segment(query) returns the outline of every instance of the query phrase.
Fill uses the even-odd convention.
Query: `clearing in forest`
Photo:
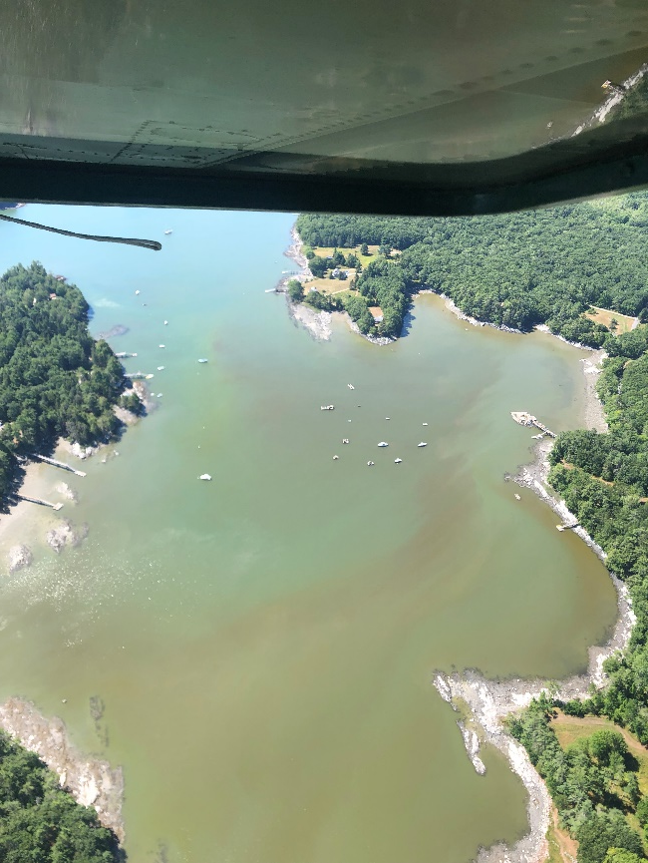
[[[592,305],[593,312],[585,312],[583,316],[597,323],[603,324],[616,334],[624,333],[633,329],[638,323],[638,319],[616,312],[598,307]],[[613,320],[616,320],[617,324],[616,328],[610,326]]]

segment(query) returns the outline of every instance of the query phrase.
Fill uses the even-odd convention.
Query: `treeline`
[[[402,250],[425,238],[438,220],[430,218],[394,217],[313,214],[302,214],[297,218],[296,229],[304,243],[311,247],[324,246],[351,248],[364,243],[375,245],[381,245]]]
[[[113,410],[125,387],[124,370],[106,341],[94,341],[88,330],[88,305],[78,287],[55,280],[38,262],[27,268],[17,265],[0,277],[0,498],[6,497],[18,469],[15,456],[51,449],[59,436],[88,446],[111,440],[119,433],[121,425]],[[131,398],[125,405],[136,411],[141,411],[141,403]]]
[[[583,701],[549,703],[545,698],[534,704],[511,726],[545,779],[565,825],[580,843],[579,863],[604,861],[609,842],[643,856],[627,833],[629,826],[620,816],[635,809],[642,827],[648,822],[648,802],[633,800],[634,785],[628,776],[618,774],[612,786],[598,786],[586,769],[572,770],[574,755],[560,751],[548,721],[552,707],[559,706],[568,714],[604,716],[635,734],[643,745],[648,745],[648,349],[646,327],[615,338],[597,385],[610,428],[607,433],[584,430],[561,432],[550,455],[552,467],[548,478],[577,519],[608,555],[607,565],[628,585],[637,619],[627,651],[608,659],[603,666],[610,680],[607,686]],[[583,836],[598,837],[591,856]]]
[[[127,859],[113,831],[101,826],[94,810],[77,804],[69,793],[60,787],[57,776],[33,753],[27,751],[0,732],[0,859],[5,863],[101,863],[122,863]]]
[[[576,741],[563,751],[550,724],[554,707],[548,698],[542,697],[528,708],[521,717],[509,721],[511,734],[524,745],[532,762],[544,780],[555,804],[562,823],[579,843],[578,863],[632,863],[645,859],[642,838],[630,825],[625,817],[626,813],[634,813],[642,827],[648,822],[648,798],[641,794],[638,779],[639,763],[630,752],[622,735],[612,729],[602,729]],[[609,849],[624,849],[629,854],[618,857]]]
[[[296,229],[308,245],[353,246],[363,243],[380,243],[384,248],[402,250],[392,263],[401,274],[398,304],[394,304],[388,327],[398,320],[398,308],[407,309],[414,293],[427,289],[450,296],[463,312],[485,322],[526,332],[539,324],[547,324],[552,332],[593,347],[607,346],[612,336],[606,327],[583,316],[593,305],[648,320],[648,260],[643,251],[648,218],[648,193],[640,192],[601,203],[566,204],[552,209],[481,217],[436,219],[300,215]],[[391,268],[373,275],[391,282],[386,292],[391,299],[394,281]],[[379,294],[375,277],[369,301],[374,301]]]

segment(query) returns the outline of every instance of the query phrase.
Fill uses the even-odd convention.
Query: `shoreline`
[[[297,324],[301,324],[316,340],[329,341],[332,335],[332,312],[319,311],[302,302],[298,303],[292,302],[286,293],[286,299],[290,316]],[[298,233],[294,224],[291,230],[292,243],[283,255],[296,263],[300,270],[297,275],[287,276],[279,281],[275,291],[279,293],[283,293],[288,282],[292,277],[304,283],[313,277],[308,265],[308,261],[302,252],[304,244]],[[357,325],[346,311],[339,312],[346,320],[351,331],[373,344],[380,346],[391,344],[396,340],[388,337],[372,336],[361,333]]]
[[[61,787],[66,787],[78,804],[94,808],[102,825],[113,830],[123,846],[125,835],[122,807],[124,792],[124,780],[122,767],[113,768],[107,761],[84,756],[70,741],[64,721],[57,717],[48,719],[39,712],[33,703],[17,698],[9,698],[0,707],[0,726],[26,749],[37,754],[51,770],[58,774]]]
[[[477,863],[543,863],[547,858],[549,851],[546,835],[550,822],[553,803],[543,779],[532,764],[526,751],[506,730],[503,721],[507,716],[523,709],[543,692],[549,693],[548,681],[531,678],[514,678],[506,680],[489,680],[477,670],[467,670],[461,673],[446,674],[441,671],[434,672],[432,683],[443,700],[447,702],[458,715],[457,721],[467,754],[477,773],[483,774],[487,771],[479,755],[481,744],[491,744],[505,756],[512,771],[521,779],[528,796],[527,804],[528,832],[511,846],[501,843],[479,849],[476,858]],[[562,700],[583,699],[589,695],[590,686],[600,689],[607,683],[602,662],[618,651],[623,651],[628,645],[636,619],[628,589],[615,574],[607,570],[617,593],[617,619],[612,632],[605,644],[589,646],[587,670],[584,674],[574,675],[557,682],[559,688],[553,694]],[[533,447],[534,459],[528,464],[521,466],[515,476],[505,477],[536,493],[567,525],[576,521],[563,500],[553,496],[546,486],[549,469],[548,455],[553,445],[553,439],[543,439]],[[607,431],[603,408],[596,393],[596,382],[604,352],[600,351],[590,359],[581,359],[585,390],[584,422],[600,431]],[[607,555],[581,526],[572,529],[605,564]]]

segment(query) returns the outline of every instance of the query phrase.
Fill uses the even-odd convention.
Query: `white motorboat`
[[[386,442],[382,441],[377,444],[378,447],[387,447],[389,444]]]
[[[164,349],[166,347],[165,344],[159,344],[158,348]]]
[[[350,390],[354,390],[354,385],[350,384],[347,385]]]
[[[375,463],[372,461],[368,461],[367,464],[367,466],[374,466]]]
[[[417,445],[420,449],[422,447],[426,447],[427,445],[427,443],[425,442],[421,442]]]
[[[394,461],[395,465],[396,464],[402,463],[403,460],[400,458],[396,458]]]
[[[164,234],[167,235],[167,236],[172,234],[173,233],[172,229],[168,229],[164,231]]]
[[[212,480],[212,476],[207,473],[203,473],[205,474],[200,475],[199,479],[201,480],[210,481]]]
[[[199,357],[198,362],[202,364],[203,363],[207,363],[208,361],[208,359],[206,358],[200,358]]]
[[[158,365],[157,370],[160,371],[165,369],[165,366],[161,365],[163,366],[159,366]]]
[[[323,411],[328,410],[334,410],[334,405],[328,405],[324,406],[321,406],[321,408],[319,408]]]

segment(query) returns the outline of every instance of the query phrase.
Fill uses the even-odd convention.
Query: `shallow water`
[[[162,253],[96,245],[1,225],[0,265],[36,259],[79,284],[94,309],[95,334],[122,323],[130,332],[110,340],[115,350],[137,351],[127,369],[151,371],[160,407],[88,466],[85,479],[42,467],[38,481],[45,494],[63,479],[80,494],[58,514],[37,510],[13,532],[28,531],[37,561],[30,570],[5,578],[0,588],[0,695],[23,694],[47,713],[63,715],[77,744],[125,766],[127,850],[135,863],[154,859],[162,847],[174,861],[229,863],[453,863],[471,859],[479,845],[517,837],[525,828],[525,793],[498,753],[486,753],[488,774],[479,778],[466,757],[452,712],[430,685],[432,670],[477,667],[490,675],[562,676],[585,667],[587,645],[603,639],[615,616],[615,595],[604,568],[577,537],[555,531],[556,517],[531,494],[503,482],[503,476],[529,457],[530,433],[511,422],[509,411],[527,408],[556,430],[577,425],[584,405],[578,351],[545,335],[520,336],[466,326],[429,295],[418,298],[409,334],[393,346],[378,348],[354,335],[337,319],[331,342],[315,342],[288,318],[283,297],[263,293],[293,264],[283,257],[293,217],[282,215],[29,206],[21,215],[79,230],[160,238]],[[46,527],[62,516],[90,528],[84,543],[57,556],[41,542]],[[106,701],[105,728],[98,735],[87,702],[94,694]]]

